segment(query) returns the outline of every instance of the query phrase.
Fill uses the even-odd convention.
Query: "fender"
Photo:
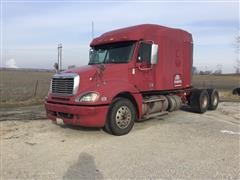
[[[122,95],[123,94],[129,94],[132,96],[136,103],[137,108],[138,118],[140,118],[142,113],[142,96],[137,88],[128,82],[127,81],[117,80],[111,80],[106,83],[106,86],[101,86],[103,87],[99,88],[99,92],[101,92],[106,96],[108,100],[108,104],[111,104],[114,98]]]
[[[94,91],[99,93],[100,97],[100,98],[97,102],[93,103],[91,103],[92,105],[95,104],[111,104],[112,101],[115,96],[119,94],[124,92],[128,92],[132,94],[138,94],[139,92],[139,90],[129,83],[128,82],[117,79],[114,80],[109,80],[96,86],[95,85],[87,88],[87,89],[84,90],[83,89],[81,94],[84,94],[88,92],[92,92]],[[106,100],[104,101],[101,100],[101,97],[106,97]],[[89,105],[88,102],[87,104]]]
[[[92,86],[84,90],[82,94],[86,94],[85,93],[94,91],[99,93],[100,95],[100,97],[98,101],[94,103],[80,103],[83,105],[99,105],[103,104],[110,105],[115,97],[116,97],[121,94],[126,93],[130,94],[134,99],[137,105],[138,111],[138,115],[140,118],[142,111],[142,96],[137,88],[128,82],[126,81],[118,80],[114,79],[116,80],[108,80],[107,82],[103,83],[96,87],[97,86]]]

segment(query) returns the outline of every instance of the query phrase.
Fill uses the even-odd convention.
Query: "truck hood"
[[[91,75],[95,73],[96,73],[98,67],[95,65],[86,65],[81,67],[80,67],[64,71],[61,73],[75,73],[81,75]]]
[[[102,78],[106,79],[104,80],[111,79],[125,79],[126,81],[126,77],[124,77],[124,76],[128,74],[128,64],[104,64],[104,69],[102,72]],[[92,77],[98,72],[100,71],[99,66],[100,65],[88,65],[77,68],[68,70],[67,70],[61,73],[74,73],[79,74],[81,78],[88,79]]]
[[[99,65],[88,65],[73,69],[67,70],[61,73],[75,73],[79,75],[80,77],[80,86],[79,93],[91,88],[96,87],[96,85],[109,83],[112,82],[123,81],[127,81],[128,79],[129,64],[104,64],[104,70],[100,71]]]

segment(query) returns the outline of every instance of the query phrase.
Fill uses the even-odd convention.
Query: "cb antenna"
[[[94,37],[94,22],[92,20],[92,40]]]

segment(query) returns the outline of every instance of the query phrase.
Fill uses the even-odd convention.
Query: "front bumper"
[[[88,127],[104,127],[106,118],[107,117],[108,105],[94,106],[84,106],[70,105],[58,104],[47,102],[45,102],[45,107],[47,115],[48,118],[56,122],[56,118],[60,118],[63,119],[64,123],[67,124],[78,125]]]

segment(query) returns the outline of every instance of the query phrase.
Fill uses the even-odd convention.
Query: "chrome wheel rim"
[[[216,106],[218,102],[218,99],[217,95],[214,95],[213,98],[213,106]]]
[[[116,119],[116,124],[120,129],[124,129],[125,128],[130,124],[132,116],[131,113],[130,109],[126,106],[121,106],[117,111],[115,119]]]
[[[207,96],[203,96],[202,103],[202,107],[205,108],[207,107],[208,101]]]

